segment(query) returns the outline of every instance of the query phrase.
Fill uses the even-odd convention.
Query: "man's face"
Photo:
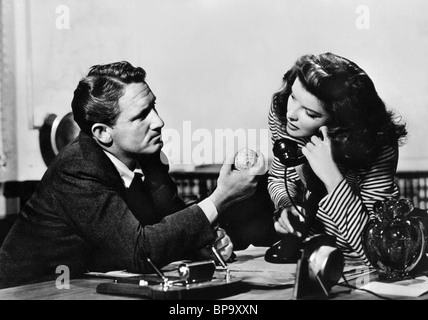
[[[141,154],[152,154],[158,151],[163,147],[163,143],[161,135],[161,130],[164,125],[163,121],[159,116],[155,108],[155,102],[156,98],[146,83],[132,83],[125,86],[125,93],[119,100],[119,104],[121,112],[115,124],[112,128],[111,134],[113,139],[113,151],[116,156],[123,161],[135,159],[135,156]]]

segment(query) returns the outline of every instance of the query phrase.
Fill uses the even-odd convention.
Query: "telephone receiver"
[[[287,137],[276,140],[274,143],[273,149],[273,153],[280,161],[283,164],[287,167],[294,167],[306,163],[307,161],[306,157],[303,155],[302,151],[297,142]],[[323,139],[323,133],[319,130],[315,135],[322,139]]]
[[[273,148],[273,153],[279,160],[283,164],[287,167],[294,167],[302,164],[307,161],[296,141],[292,140],[288,138],[282,138],[275,141]]]

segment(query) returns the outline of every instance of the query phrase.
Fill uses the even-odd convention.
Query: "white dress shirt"
[[[143,176],[142,178],[144,182],[144,174],[137,161],[137,167],[132,171],[122,162],[109,152],[104,151],[115,167],[119,173],[125,187],[128,189],[134,177],[135,173],[139,173]],[[207,198],[198,203],[198,205],[202,210],[206,216],[208,220],[212,223],[217,219],[218,213],[217,209],[212,201],[208,198]]]

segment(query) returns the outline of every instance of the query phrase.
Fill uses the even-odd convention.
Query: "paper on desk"
[[[250,245],[247,249],[240,251],[236,251],[236,260],[232,263],[228,264],[229,269],[233,275],[242,278],[244,282],[257,285],[272,287],[288,285],[294,285],[295,279],[296,264],[275,264],[264,261],[264,257],[267,247],[257,247]]]
[[[115,270],[117,271],[101,272],[91,272],[85,273],[85,275],[94,277],[111,278],[122,278],[131,277],[140,276],[141,274],[130,273],[125,270]]]
[[[399,296],[406,297],[417,297],[422,295],[428,291],[428,276],[421,276],[413,279],[399,281],[391,283],[379,282],[377,281],[371,282],[361,287],[363,289],[372,291],[378,294],[385,295]]]
[[[273,287],[292,286],[295,282],[295,277],[285,278],[278,277],[270,273],[263,273],[256,275],[246,275],[242,273],[234,273],[237,277],[241,278],[243,282],[254,285],[258,286]]]
[[[368,283],[370,280],[370,274],[374,273],[377,270],[372,267],[365,264],[364,261],[355,259],[346,259],[342,277],[339,281],[339,283],[345,282],[344,278],[346,278],[346,281],[350,281],[355,279],[359,279],[360,281],[358,282]]]

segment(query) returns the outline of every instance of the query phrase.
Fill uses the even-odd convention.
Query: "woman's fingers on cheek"
[[[320,131],[322,134],[322,140],[326,143],[330,143],[331,140],[330,139],[328,135],[327,128],[326,126],[322,126],[320,129]]]
[[[316,136],[312,136],[311,139],[312,143],[315,145],[316,145],[321,142],[321,139],[320,138]]]
[[[312,142],[308,142],[302,149],[305,148],[308,150],[306,151],[311,151],[313,150],[315,146]],[[303,153],[303,150],[302,151]]]
[[[301,148],[302,153],[306,158],[309,152],[308,149],[304,146]]]
[[[319,129],[319,130],[322,134],[322,137],[325,138],[323,139],[328,138],[327,127],[328,126],[321,126]]]

